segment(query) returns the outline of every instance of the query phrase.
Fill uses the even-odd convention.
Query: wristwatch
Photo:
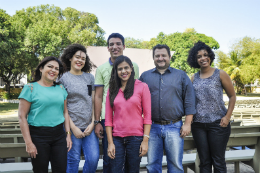
[[[97,120],[94,120],[94,125],[96,125],[101,122]]]

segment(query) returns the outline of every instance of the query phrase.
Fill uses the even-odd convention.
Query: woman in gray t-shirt
[[[200,173],[212,173],[212,165],[214,168],[214,172],[217,173],[221,172],[223,173],[227,172],[225,158],[225,151],[231,130],[229,121],[235,104],[236,98],[235,92],[230,78],[227,73],[222,70],[211,67],[211,65],[215,57],[214,53],[209,46],[208,47],[205,43],[198,41],[190,51],[188,58],[188,62],[191,67],[200,69],[200,71],[194,74],[191,79],[192,80],[196,96],[196,113],[193,118],[193,122],[191,126],[192,134],[197,147],[200,160]],[[225,106],[223,99],[223,88],[229,98],[229,105],[227,110]]]
[[[94,91],[94,76],[90,72],[93,66],[87,54],[85,47],[79,44],[72,44],[65,49],[61,57],[62,62],[66,65],[66,72],[59,81],[64,85],[68,93],[67,102],[67,106],[70,117],[70,126],[72,133],[71,137],[72,141],[72,149],[68,152],[67,165],[67,172],[78,172],[78,168],[80,160],[81,150],[82,149],[85,159],[85,163],[83,169],[83,173],[89,172],[94,173],[96,170],[99,158],[99,141],[93,130],[94,126],[94,115],[93,111]]]

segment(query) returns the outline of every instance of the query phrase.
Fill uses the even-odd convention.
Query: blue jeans
[[[212,123],[201,123],[195,122],[191,125],[193,137],[196,145],[200,160],[200,173],[211,173],[212,171],[212,164],[214,167],[214,173],[225,173],[227,172],[225,159],[225,154],[227,143],[228,142],[231,131],[230,123],[227,127],[222,127],[218,124],[220,124],[220,120],[218,120]]]
[[[113,141],[115,146],[115,158],[110,160],[111,164],[111,171],[114,173],[126,173],[124,172],[131,173],[139,173],[139,171],[141,159],[139,151],[140,151],[140,146],[143,140],[143,136],[130,136],[126,137],[113,137]]]
[[[161,125],[153,123],[151,127],[150,133],[150,137],[148,145],[148,163],[147,167],[148,173],[157,173],[162,172],[162,165],[163,149],[166,152],[167,164],[168,173],[183,173],[182,158],[183,160],[183,151],[184,139],[180,137],[180,130],[182,126],[182,121],[175,122],[177,123],[166,125]]]
[[[102,119],[101,122],[101,124],[103,128],[103,135],[104,137],[102,138],[103,154],[103,173],[112,173],[111,171],[111,167],[110,160],[111,160],[108,155],[107,153],[108,143],[106,131],[105,126],[105,119]]]
[[[80,163],[81,149],[82,149],[85,158],[85,162],[83,168],[83,173],[95,173],[95,172],[97,168],[99,157],[99,141],[93,130],[90,135],[83,138],[76,138],[72,133],[71,137],[72,143],[72,147],[70,151],[68,152],[67,165],[67,173],[78,173],[79,161]]]

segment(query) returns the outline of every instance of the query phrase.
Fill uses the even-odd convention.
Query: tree
[[[222,69],[228,73],[233,81],[235,82],[237,89],[237,93],[242,93],[243,89],[246,94],[245,86],[246,84],[250,84],[254,82],[255,80],[260,78],[260,40],[248,37],[245,37],[240,40],[237,41],[232,47],[231,52],[227,55],[224,53],[219,51],[217,52],[218,60],[218,66],[221,70]]]
[[[12,19],[4,10],[0,9],[0,50],[1,54],[0,59],[0,77],[2,78],[6,85],[6,90],[10,95],[10,87],[11,81],[15,80],[18,76],[21,77],[25,74],[27,70],[28,58],[26,58],[26,54],[25,53],[22,49],[22,45],[17,38],[17,33],[13,26]]]
[[[98,26],[98,18],[93,14],[85,12],[81,12],[69,7],[62,11],[59,7],[47,5],[41,5],[36,7],[31,7],[17,11],[13,17],[15,30],[20,33],[18,37],[19,41],[23,44],[23,50],[27,52],[28,56],[32,61],[30,68],[31,77],[32,76],[34,69],[40,60],[47,56],[52,56],[59,57],[63,49],[69,45],[73,43],[77,43],[81,44],[85,46],[102,46],[106,44],[104,37],[104,32],[102,28]]]
[[[174,51],[174,54],[172,56],[171,63],[171,67],[172,67],[183,70],[184,71],[189,75],[190,75],[198,71],[198,70],[192,68],[188,65],[187,60],[189,50],[193,47],[195,42],[201,41],[203,42],[215,50],[219,48],[219,44],[214,38],[207,36],[204,34],[198,33],[192,28],[190,29],[186,29],[186,31],[182,33],[178,32],[172,34],[166,35],[162,33],[160,33],[157,37],[158,43],[168,45],[171,51]]]

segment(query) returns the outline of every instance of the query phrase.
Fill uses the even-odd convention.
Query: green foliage
[[[218,60],[218,64],[217,64],[219,68],[224,70],[225,71],[230,75],[231,79],[235,82],[237,90],[240,93],[245,92],[244,87],[245,83],[246,84],[254,83],[255,80],[260,78],[260,40],[248,37],[245,37],[240,40],[239,40],[232,46],[232,50],[231,51],[228,55],[222,52],[218,51],[217,54]]]
[[[106,44],[104,37],[105,31],[98,26],[98,19],[94,14],[78,11],[72,8],[67,8],[63,11],[59,7],[47,5],[39,5],[41,6],[31,7],[17,11],[14,16],[9,16],[4,10],[0,9],[0,51],[1,55],[0,60],[0,75],[6,84],[6,91],[10,94],[10,85],[11,81],[15,82],[24,76],[24,74],[29,74],[30,77],[34,76],[33,72],[40,60],[47,56],[54,56],[59,57],[65,47],[73,43],[78,43],[87,46],[93,45],[102,46]]]
[[[168,45],[171,51],[175,51],[172,57],[170,66],[175,68],[180,69],[184,71],[190,76],[194,73],[198,71],[199,70],[193,69],[187,64],[187,59],[189,50],[193,47],[195,42],[202,41],[209,45],[212,49],[216,49],[215,50],[219,48],[219,44],[218,43],[214,38],[207,36],[204,34],[197,33],[194,28],[188,28],[182,33],[178,32],[167,35],[162,32],[160,32],[156,38],[153,38],[149,41],[144,41],[132,38],[126,38],[126,48],[131,48],[152,49],[155,45],[160,44],[164,44]]]
[[[213,49],[215,49],[215,50],[219,48],[219,44],[218,43],[214,38],[206,36],[207,35],[203,34],[197,33],[193,28],[182,33],[178,32],[172,34],[166,35],[161,32],[157,37],[157,43],[161,44],[165,44],[168,45],[171,51],[174,51],[174,54],[172,56],[171,63],[171,67],[172,67],[183,70],[184,71],[189,75],[193,74],[193,73],[197,72],[197,70],[192,68],[188,65],[187,60],[189,50],[193,47],[196,42],[200,41],[204,42]]]
[[[18,95],[19,97],[20,93],[9,93],[5,91],[6,92],[3,92],[0,94],[1,98],[8,100],[13,99],[18,99]]]

